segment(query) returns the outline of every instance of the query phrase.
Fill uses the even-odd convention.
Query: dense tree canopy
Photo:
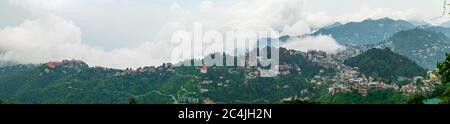
[[[406,77],[411,78],[417,76],[425,76],[426,70],[418,65],[413,61],[404,56],[398,54],[394,52],[387,48],[383,49],[379,49],[373,48],[364,53],[349,59],[345,61],[345,64],[354,67],[359,67],[360,71],[365,74],[373,77],[382,78],[388,80],[388,82],[392,82],[397,80],[397,77]]]
[[[414,94],[408,97],[406,103],[409,104],[424,104],[424,102],[422,102],[426,99],[425,95],[424,95],[420,93],[415,93],[417,94]]]
[[[446,83],[450,82],[450,54],[446,54],[446,58],[442,63],[438,63],[438,68],[439,72],[438,70],[439,75],[443,76],[441,77],[443,82],[443,84],[448,84]]]
[[[130,98],[128,103],[131,104],[138,104],[138,100],[135,98]]]
[[[438,63],[437,69],[438,67],[438,73],[441,77],[442,81],[443,84],[440,86],[438,86],[433,94],[435,96],[436,96],[440,95],[441,103],[442,104],[450,104],[450,67],[450,54],[447,53],[446,56],[445,60],[441,63]]]
[[[443,94],[442,93],[441,100],[441,104],[450,104],[450,88],[449,86]]]

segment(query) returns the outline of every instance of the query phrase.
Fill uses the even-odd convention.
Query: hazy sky
[[[16,26],[20,24],[26,19],[33,19],[38,11],[46,11],[57,15],[72,21],[81,28],[83,32],[82,36],[89,44],[108,49],[123,47],[133,47],[147,40],[154,40],[156,31],[168,20],[180,20],[184,17],[177,17],[167,13],[172,6],[176,4],[189,11],[195,8],[206,0],[1,0],[0,1],[0,27],[12,26]],[[391,18],[396,18],[424,20],[430,21],[429,19],[439,16],[442,12],[442,0],[305,0],[302,11],[316,17],[309,18],[317,18],[311,21],[320,24],[311,24],[311,26],[321,26],[332,21],[359,21],[366,16],[372,16],[376,17],[385,16],[394,16]],[[225,8],[233,5],[241,1],[252,1],[250,0],[211,0],[214,5]],[[112,44],[104,44],[112,41],[116,42]],[[389,13],[399,13],[396,15],[389,15]],[[15,1],[17,4],[11,4],[11,1]],[[442,21],[433,21],[433,23],[439,23]]]
[[[206,29],[225,31],[236,29],[259,30],[269,30],[280,31],[286,34],[298,35],[311,32],[311,28],[315,28],[327,25],[337,21],[341,22],[360,21],[369,18],[376,18],[390,17],[395,19],[416,20],[423,20],[433,24],[438,24],[449,19],[450,17],[432,19],[442,14],[443,0],[213,0],[209,1],[203,0],[0,0],[0,50],[9,51],[2,59],[10,59],[22,62],[30,62],[34,63],[57,59],[65,59],[69,57],[86,60],[94,64],[118,67],[124,67],[128,61],[118,61],[118,59],[126,58],[130,60],[140,60],[144,61],[130,64],[134,65],[157,64],[165,60],[164,53],[169,53],[163,44],[169,40],[172,32],[179,30],[189,29],[194,22],[203,22]],[[39,56],[26,56],[32,53],[38,53],[41,52]],[[322,37],[318,39],[330,39]]]
[[[353,13],[359,10],[364,7],[389,9],[395,11],[401,11],[409,9],[412,9],[416,11],[420,14],[425,17],[432,17],[440,15],[442,11],[443,0],[305,0],[305,10],[310,11],[322,11],[327,13],[331,15],[341,15],[347,13]]]

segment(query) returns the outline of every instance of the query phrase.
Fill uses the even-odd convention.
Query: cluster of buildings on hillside
[[[78,60],[63,60],[61,61],[51,61],[46,63],[48,64],[46,64],[48,69],[55,69],[58,67],[56,66],[60,66],[62,65],[70,67],[74,67],[78,65],[87,65],[83,62]]]
[[[442,81],[441,81],[439,76],[430,71],[427,76],[429,78],[424,79],[423,77],[415,77],[412,82],[408,84],[401,87],[400,90],[403,93],[409,95],[409,94],[413,94],[418,92],[425,93],[432,93],[435,86],[441,84]]]
[[[390,85],[385,83],[386,82],[374,80],[372,77],[366,77],[365,75],[361,75],[357,70],[357,69],[342,65],[341,69],[334,77],[330,77],[331,84],[329,88],[329,92],[333,95],[341,93],[356,92],[357,92],[364,96],[367,96],[370,90],[377,89],[398,89],[398,87],[394,85]]]
[[[87,67],[87,66],[84,62],[77,60],[63,60],[61,61],[53,61],[47,62],[46,67],[44,71],[47,73],[48,73],[58,68],[58,67],[62,67],[70,69],[74,69],[78,71],[81,71],[81,67]]]
[[[329,86],[329,93],[333,94],[333,95],[341,93],[357,92],[363,95],[363,96],[367,96],[370,90],[385,89],[390,89],[401,92],[406,95],[407,95],[419,92],[427,93],[431,93],[435,85],[440,83],[439,77],[430,72],[428,74],[428,78],[421,77],[419,76],[412,79],[405,85],[401,86],[396,83],[397,82],[389,83],[378,80],[375,80],[374,78],[366,76],[357,71],[359,70],[356,66],[355,68],[347,66],[339,62],[324,53],[314,51],[310,51],[305,54],[308,59],[318,64],[323,67],[334,67],[338,72],[333,76],[315,76],[310,82],[320,86],[324,85]]]
[[[310,61],[324,68],[334,68],[337,72],[332,75],[326,74],[322,75],[323,70],[320,70],[321,73],[309,81],[317,86],[327,87],[330,94],[334,95],[344,93],[356,92],[364,96],[367,96],[371,90],[390,89],[401,92],[407,95],[419,92],[423,92],[428,93],[432,92],[435,85],[440,83],[439,77],[431,73],[428,74],[428,78],[416,77],[409,82],[411,83],[405,83],[405,85],[401,86],[396,83],[388,83],[366,76],[358,71],[359,69],[345,65],[333,56],[331,56],[324,52],[316,51],[301,52],[292,50],[287,50],[288,54],[292,55],[297,54],[301,54]],[[167,63],[160,67],[150,66],[135,69],[129,68],[119,71],[113,76],[123,76],[135,73],[153,73],[164,69],[169,71],[176,72],[173,69],[174,65],[170,63]],[[202,78],[200,76],[190,75],[179,75],[182,76],[186,76],[195,77],[194,80],[199,81],[198,86],[198,91],[195,92],[205,93],[209,92],[209,89],[204,88],[200,85],[208,85],[213,84],[219,86],[228,87],[230,80],[220,80],[220,81]],[[245,79],[254,79],[261,75],[261,67],[249,67],[250,63],[248,63],[250,55],[246,54],[244,62],[245,68]],[[301,75],[301,69],[299,65],[281,64],[274,66],[277,68],[279,77],[280,76],[293,74],[291,70],[295,69],[300,73],[297,75]],[[65,60],[61,61],[47,62],[47,71],[54,69],[61,65],[72,65],[80,62],[81,61],[69,60]],[[201,102],[197,99],[187,97],[185,98],[181,98],[180,101],[190,103],[196,103]],[[211,70],[206,66],[197,67],[199,73],[206,74]],[[229,68],[228,73],[239,72],[234,68]],[[279,88],[287,88],[290,86],[286,85],[287,86],[279,86]],[[244,80],[244,84],[249,80]]]
[[[113,75],[116,76],[123,76],[132,74],[137,73],[154,73],[158,71],[160,71],[164,69],[168,69],[166,70],[170,72],[175,72],[174,68],[173,70],[174,65],[171,63],[164,63],[166,64],[162,64],[164,65],[159,67],[154,66],[150,66],[140,67],[135,69],[131,68],[127,68],[124,70],[122,70],[118,72],[115,74]]]
[[[371,77],[367,77],[358,73],[355,69],[342,69],[340,73],[338,73],[335,77],[331,77],[330,82],[331,80],[332,84],[329,88],[329,92],[334,95],[340,93],[357,92],[363,95],[363,96],[367,96],[370,90],[389,89],[403,93],[404,95],[408,95],[419,92],[424,93],[431,93],[435,85],[440,84],[441,81],[437,77],[433,78],[425,79],[419,76],[414,78],[408,82],[407,84],[402,86],[397,84],[396,82],[388,83],[382,81],[376,80]],[[431,75],[435,74],[429,73]]]
[[[153,73],[157,71],[157,68],[154,66],[147,66],[145,67],[140,67],[135,70],[131,68],[127,68],[124,70],[122,70],[118,72],[115,74],[113,75],[116,76],[123,76],[135,73],[142,73],[146,72]]]

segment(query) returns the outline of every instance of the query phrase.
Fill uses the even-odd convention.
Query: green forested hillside
[[[381,45],[384,47],[389,47],[395,52],[400,54],[406,56],[420,65],[425,68],[434,69],[439,61],[443,60],[446,52],[450,52],[450,39],[442,33],[438,33],[433,31],[422,29],[417,28],[417,29],[402,31],[397,33]]]
[[[206,102],[227,103],[279,103],[283,98],[295,96],[304,97],[319,97],[315,93],[319,89],[311,89],[314,87],[308,82],[309,79],[318,74],[321,67],[305,58],[302,54],[291,54],[287,49],[281,49],[281,60],[282,64],[288,64],[293,68],[289,68],[290,74],[272,78],[253,77],[249,74],[256,71],[256,67],[247,68],[239,67],[210,67],[207,74],[200,73],[199,67],[171,67],[167,65],[156,67],[154,70],[138,72],[128,72],[125,70],[119,70],[96,67],[96,68],[91,67],[80,61],[75,61],[69,64],[60,65],[53,69],[49,69],[46,64],[36,65],[21,65],[5,67],[0,69],[0,99],[5,99],[19,103],[128,103],[129,98],[134,98],[141,103],[202,103]],[[297,69],[301,67],[302,73]]]
[[[414,62],[403,56],[393,52],[387,48],[383,49],[379,49],[373,48],[364,53],[349,59],[345,61],[345,64],[354,67],[358,67],[361,72],[365,74],[373,77],[377,77],[391,81],[396,81],[398,77],[405,77],[412,78],[416,76],[426,76],[426,70],[418,65]]]
[[[334,104],[402,104],[404,103],[404,99],[401,93],[395,91],[387,90],[378,90],[369,93],[368,96],[362,96],[361,94],[355,93],[347,93],[335,95],[334,96],[329,94],[323,96],[318,99],[319,103]]]
[[[354,92],[341,93],[332,95],[329,91],[336,81],[355,80],[350,78],[339,78],[339,75],[353,72],[322,52],[312,51],[308,53],[280,48],[280,68],[278,76],[269,78],[258,77],[258,67],[209,67],[206,73],[200,72],[200,67],[182,66],[175,67],[170,64],[164,64],[160,66],[121,70],[98,67],[90,67],[82,61],[70,61],[53,67],[46,64],[9,66],[0,68],[0,99],[13,103],[33,103],[44,104],[48,103],[57,104],[99,103],[103,104],[134,103],[190,104],[195,103],[282,103],[282,100],[291,99],[307,99],[314,103],[401,103],[404,96],[400,91],[395,91],[389,88],[372,89],[367,96]],[[358,71],[369,76],[378,77],[384,80],[388,83],[400,77],[424,76],[425,70],[407,58],[395,53],[388,49],[372,49],[362,54],[345,61],[345,64],[355,67],[359,67]],[[359,72],[348,76],[359,77]],[[343,70],[338,70],[340,66]]]

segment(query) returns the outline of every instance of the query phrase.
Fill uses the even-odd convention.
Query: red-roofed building
[[[106,69],[104,67],[100,66],[95,66],[95,69],[99,70],[104,69]]]
[[[384,88],[385,86],[386,85],[382,82],[381,82],[377,84],[377,88]]]
[[[51,61],[47,63],[48,68],[51,69],[55,69],[56,67],[56,66],[64,64],[64,62],[56,61]]]
[[[208,69],[208,67],[206,66],[202,66],[204,67],[200,67],[201,74],[202,73],[207,73]]]

